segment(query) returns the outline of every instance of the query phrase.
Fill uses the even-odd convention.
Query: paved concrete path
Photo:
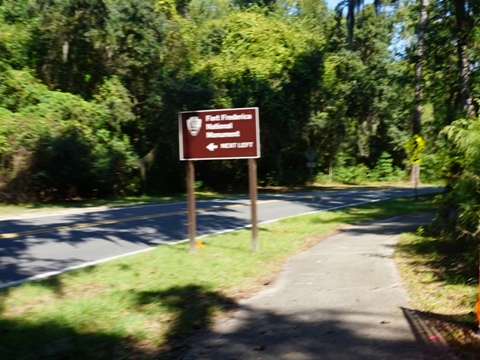
[[[331,237],[291,259],[275,282],[252,297],[240,302],[240,309],[228,317],[218,319],[213,331],[196,338],[192,350],[182,359],[186,360],[213,359],[223,360],[294,359],[350,360],[367,359],[410,360],[441,359],[444,355],[434,354],[415,335],[404,314],[409,305],[409,300],[401,284],[392,257],[398,235],[428,222],[431,218],[431,213],[413,216],[393,218],[350,227],[341,233]]]

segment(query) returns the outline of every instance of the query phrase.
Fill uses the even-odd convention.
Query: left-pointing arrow
[[[213,151],[218,148],[218,145],[213,144],[215,143],[211,143],[207,146],[206,147],[207,149],[211,151]]]

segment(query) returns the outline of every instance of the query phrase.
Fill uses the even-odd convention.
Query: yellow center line
[[[0,234],[0,239],[10,239],[22,236],[33,235],[44,233],[66,230],[70,230],[114,224],[125,222],[158,218],[182,214],[186,214],[188,210],[182,210],[182,211],[149,215],[138,216],[136,217],[123,218],[108,220],[102,220],[94,222],[74,224],[72,225],[66,225],[42,229],[33,230],[22,232],[6,233]],[[250,205],[250,201],[246,203],[242,204],[219,205],[207,208],[197,209],[198,213],[221,209],[245,206]],[[263,203],[276,202],[281,200],[265,200],[258,203]]]

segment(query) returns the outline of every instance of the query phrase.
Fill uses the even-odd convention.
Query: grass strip
[[[465,244],[457,240],[437,235],[433,236],[430,229],[421,227],[414,233],[403,234],[400,238],[395,253],[396,263],[411,299],[411,305],[426,324],[435,329],[440,333],[458,357],[465,360],[480,360],[480,340],[475,334],[477,327],[477,321],[474,311],[478,293],[478,264],[476,254],[466,250]]]
[[[42,281],[28,283],[0,291],[0,358],[21,359],[53,358],[58,359],[125,359],[176,358],[188,342],[189,336],[197,330],[207,328],[215,315],[231,309],[238,298],[248,295],[272,279],[288,257],[323,239],[341,226],[408,213],[433,210],[432,196],[423,196],[417,201],[407,198],[384,201],[333,211],[295,217],[263,225],[259,228],[260,253],[251,253],[251,231],[244,230],[203,238],[203,247],[195,254],[188,254],[188,244],[158,247],[152,251],[64,274]]]

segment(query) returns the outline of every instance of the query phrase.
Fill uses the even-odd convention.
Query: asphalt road
[[[117,257],[150,250],[154,246],[161,244],[171,244],[188,239],[187,218],[187,203],[177,203],[150,205],[97,210],[84,210],[25,218],[19,217],[0,221],[0,288],[10,286],[26,280],[44,277],[78,267],[86,266]],[[395,197],[413,196],[413,190],[409,188],[381,188],[377,189],[299,193],[282,195],[258,196],[258,222],[263,223],[297,215],[346,207]],[[203,236],[250,226],[250,201],[246,198],[197,201],[197,236]],[[418,194],[442,191],[441,188],[418,188]]]

